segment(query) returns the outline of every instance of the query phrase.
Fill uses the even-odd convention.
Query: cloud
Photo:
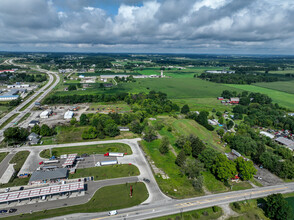
[[[93,51],[91,52],[110,50],[114,51],[137,52],[187,52],[191,53],[206,52],[271,53],[291,53],[294,48],[294,23],[289,21],[294,20],[294,3],[289,0],[280,1],[276,0],[163,0],[106,0],[97,1],[93,0],[0,0],[0,24],[1,32],[0,39],[1,49],[14,50],[19,47],[25,50],[53,50]]]

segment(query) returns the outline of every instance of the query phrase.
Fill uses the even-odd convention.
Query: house
[[[29,122],[29,126],[32,127],[39,124],[40,122],[36,120],[33,120]]]
[[[68,179],[68,169],[66,168],[58,168],[54,170],[45,170],[47,171],[42,170],[33,172],[29,181],[29,184],[48,183],[53,183],[60,182]]]
[[[239,104],[240,99],[237,97],[233,98],[230,98],[230,103],[233,104]]]
[[[216,99],[220,100],[224,100],[224,98],[223,97],[219,97]]]
[[[40,139],[39,135],[33,132],[26,138],[29,140],[29,144],[34,145],[38,144],[38,143]]]
[[[72,111],[67,111],[64,115],[64,119],[70,119],[74,116],[74,112]]]
[[[85,78],[85,76],[83,75],[79,75],[79,78]]]
[[[118,129],[121,131],[129,131],[131,130],[127,127],[120,127],[119,125]]]

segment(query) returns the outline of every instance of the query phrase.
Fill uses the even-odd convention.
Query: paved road
[[[9,165],[9,161],[12,159],[15,154],[15,152],[12,152],[10,153],[1,161],[0,166],[0,179],[5,172]]]
[[[130,220],[145,219],[149,219],[157,217],[189,211],[209,207],[216,205],[228,204],[233,202],[246,200],[263,197],[275,193],[288,193],[294,191],[294,183],[289,183],[287,184],[258,188],[257,188],[235,192],[230,192],[211,195],[203,196],[194,198],[179,200],[174,200],[154,202],[150,204],[146,205],[141,205],[134,207],[118,210],[119,215],[115,216],[107,216],[107,212],[95,213],[80,213],[68,215],[52,218],[50,219],[59,220],[84,219],[124,219]]]
[[[34,106],[34,102],[29,105],[24,111],[20,111],[21,108],[31,101],[42,92],[44,93],[38,97],[35,101],[36,102],[40,102],[60,81],[60,78],[57,73],[50,71],[41,69],[37,69],[31,68],[34,70],[41,72],[43,72],[49,75],[49,81],[47,84],[37,91],[30,97],[10,112],[0,119],[0,125],[6,121],[12,116],[17,113],[19,113],[19,115],[13,120],[0,130],[0,142],[4,139],[3,134],[6,128],[13,126],[16,122],[17,122],[27,113],[29,113]],[[19,66],[24,66],[22,65],[14,64],[13,61],[15,59],[11,59],[7,61],[9,64]],[[55,75],[56,79],[55,83],[52,86],[51,83],[52,83],[54,79],[53,75]]]

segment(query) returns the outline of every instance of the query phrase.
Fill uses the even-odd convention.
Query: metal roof
[[[84,189],[84,182],[75,182],[73,183],[63,184],[50,186],[37,188],[30,189],[26,190],[16,191],[5,193],[1,193],[0,196],[0,203],[4,202],[8,202],[15,201],[21,199],[27,199],[35,197],[38,197],[46,195],[51,195],[60,193],[73,191],[82,190]]]
[[[77,154],[69,154],[66,160],[63,164],[62,166],[64,167],[68,166],[72,166],[77,156]]]
[[[282,137],[280,137],[274,140],[280,143],[289,147],[292,146],[294,146],[294,142],[292,140]]]
[[[31,175],[30,182],[35,181],[53,180],[56,179],[63,179],[67,178],[68,173],[68,169],[66,168],[58,168],[58,169],[51,171],[36,171]]]

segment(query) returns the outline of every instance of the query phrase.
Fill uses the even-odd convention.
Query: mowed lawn
[[[276,90],[288,93],[294,94],[294,80],[290,81],[280,81],[276,82],[262,83],[258,83],[254,84],[254,85],[265,88]]]
[[[263,88],[258,86],[250,85],[242,85],[230,84],[226,84],[230,87],[236,89],[234,88],[245,90],[251,92],[256,92],[265,94],[272,98],[273,102],[277,103],[282,106],[288,108],[292,110],[294,110],[294,94],[290,94],[288,93],[275,90],[271,89]]]
[[[118,152],[127,153],[128,155],[132,154],[132,150],[131,149],[127,144],[117,143],[113,143],[109,144],[99,144],[95,145],[77,146],[71,147],[53,148],[52,151],[52,155],[59,157],[60,155],[77,153],[79,155],[85,154],[85,153],[90,155],[93,154],[103,154],[107,152]],[[44,158],[48,158],[50,157],[50,153],[48,149],[44,150],[40,153],[40,156]]]
[[[77,169],[75,173],[73,174],[69,174],[69,179],[72,179],[84,177],[88,177],[93,176],[95,180],[99,180],[115,178],[126,177],[132,176],[136,176],[140,175],[139,169],[136,166],[127,164],[123,164],[119,165],[105,166],[98,167],[94,167],[81,169]]]

